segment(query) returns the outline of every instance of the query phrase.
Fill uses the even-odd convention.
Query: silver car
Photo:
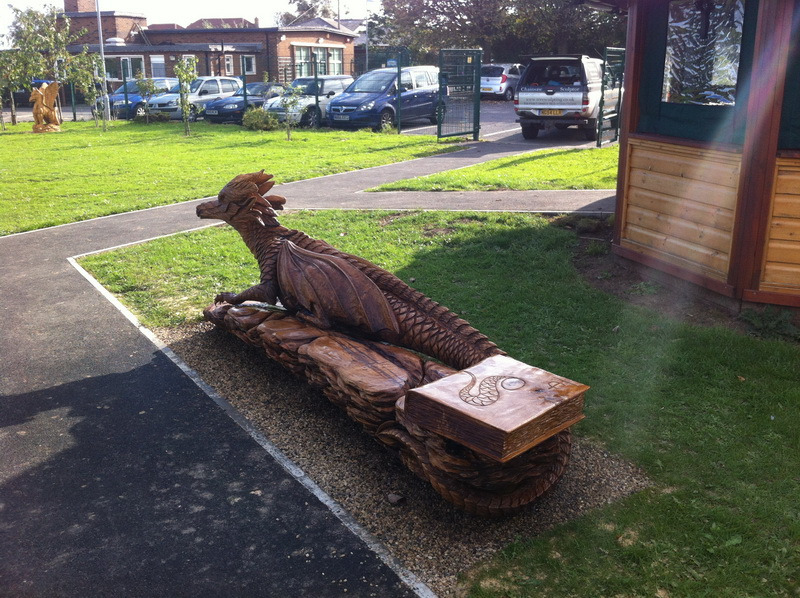
[[[491,95],[501,97],[507,101],[513,100],[515,91],[519,81],[523,65],[515,63],[499,63],[497,64],[485,64],[481,66],[481,74],[480,91],[482,95]]]
[[[206,104],[216,99],[231,96],[241,87],[241,82],[238,78],[228,77],[202,76],[192,80],[188,90],[188,100],[190,104],[189,120],[194,120],[203,113]],[[167,113],[171,119],[182,119],[182,112],[180,106],[180,88],[177,84],[166,94],[152,98],[148,105],[150,113]]]
[[[275,115],[281,123],[288,118],[302,126],[318,127],[323,121],[327,106],[331,99],[342,93],[353,81],[353,77],[346,75],[323,75],[316,78],[312,76],[298,78],[292,81],[284,95],[267,100],[262,108]]]

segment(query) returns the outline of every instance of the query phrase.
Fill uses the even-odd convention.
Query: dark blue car
[[[145,100],[139,91],[138,81],[132,80],[121,86],[108,96],[111,110],[116,118],[127,119],[131,119],[137,116],[143,116],[145,113]],[[155,91],[153,95],[163,94],[178,83],[177,78],[152,78],[155,87]],[[102,98],[98,98],[98,109],[102,110]],[[127,92],[127,103],[126,100],[126,90]]]
[[[244,86],[231,96],[217,99],[208,103],[203,114],[204,118],[212,123],[235,122],[241,124],[245,110],[244,103]],[[261,108],[267,99],[281,95],[284,91],[284,87],[278,83],[270,82],[254,82],[247,84],[247,107]]]
[[[326,111],[326,115],[329,126],[336,128],[364,128],[369,127],[377,130],[397,125],[397,68],[383,68],[368,72],[358,78],[340,95],[330,101]],[[400,118],[402,122],[425,119],[436,125],[439,86],[438,79],[438,68],[431,66],[402,67],[400,75]]]

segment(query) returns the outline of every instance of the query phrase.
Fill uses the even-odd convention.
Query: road
[[[516,121],[513,102],[498,100],[481,100],[480,139],[518,144],[535,149],[549,147],[594,147],[596,142],[586,141],[581,132],[576,129],[571,129],[560,131],[553,128],[549,128],[541,132],[536,140],[526,140],[522,137],[520,125]],[[426,120],[412,123],[403,126],[403,134],[421,134],[436,135],[436,125],[430,125]]]

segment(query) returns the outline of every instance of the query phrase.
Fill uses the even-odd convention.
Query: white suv
[[[547,124],[560,129],[575,125],[583,131],[588,140],[595,140],[597,136],[597,123],[603,91],[602,84],[604,73],[603,61],[583,55],[560,55],[556,56],[537,56],[530,59],[520,79],[515,98],[515,109],[524,139],[534,139]],[[609,107],[609,111],[615,110],[620,94],[619,87],[611,87],[606,90],[604,105]]]
[[[222,77],[202,76],[193,80],[189,86],[188,97],[191,112],[189,116],[190,120],[194,120],[203,113],[206,104],[216,99],[231,96],[242,86],[239,79],[231,77]],[[154,98],[147,104],[151,113],[159,112],[169,114],[170,119],[182,119],[182,112],[180,106],[180,99],[179,86],[177,85],[167,93]]]

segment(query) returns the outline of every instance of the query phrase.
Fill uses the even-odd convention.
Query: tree
[[[331,8],[331,0],[289,0],[289,4],[294,5],[295,9],[295,13],[285,12],[278,16],[278,20],[279,26],[289,26],[295,23],[310,20],[318,17],[333,18],[337,16],[335,11]]]
[[[481,47],[484,52],[484,61],[499,61],[517,62],[525,55],[556,53],[583,53],[601,57],[604,46],[624,46],[626,25],[625,17],[591,10],[575,0],[486,0],[479,2],[468,0],[383,0],[385,19],[370,22],[370,39],[393,45],[409,47],[417,58],[445,47]]]
[[[101,72],[102,65],[99,54],[89,54],[85,47],[81,53],[72,57],[65,69],[65,80],[70,83],[84,96],[86,103],[96,108],[100,85],[103,83],[97,73]],[[103,121],[103,130],[106,130],[105,111],[99,111],[102,115]],[[93,109],[96,127],[98,126],[98,110]]]
[[[73,59],[67,49],[84,31],[70,34],[70,20],[51,5],[41,12],[33,9],[23,10],[11,7],[14,17],[6,42],[13,50],[9,52],[3,52],[3,80],[12,90],[21,89],[32,90],[32,79],[43,79],[62,80],[69,64]],[[16,114],[12,96],[12,122],[16,123]]]
[[[140,70],[136,72],[135,76],[137,83],[138,90],[144,101],[144,107],[146,123],[149,124],[150,111],[149,102],[156,89],[155,80],[146,78],[143,72]]]
[[[188,98],[189,87],[191,83],[196,77],[196,59],[193,55],[175,63],[174,69],[175,75],[178,79],[180,92],[179,94],[180,100],[180,105],[184,127],[185,136],[190,136],[191,132],[189,122],[190,113],[193,108]]]
[[[526,48],[521,54],[533,54],[582,53],[602,58],[604,48],[608,46],[625,46],[626,18],[614,14],[596,11],[570,0],[515,0],[516,7],[509,37],[516,48]]]
[[[280,104],[284,111],[285,116],[284,125],[287,135],[287,140],[291,142],[291,136],[292,130],[295,124],[299,124],[300,116],[295,120],[294,114],[296,111],[303,94],[304,89],[300,86],[295,87],[289,86],[279,100]]]
[[[439,49],[447,47],[483,47],[485,59],[491,59],[491,51],[494,41],[500,37],[509,26],[514,0],[484,0],[478,3],[471,0],[383,0],[384,13],[389,17],[390,24],[388,28],[393,32],[398,41],[416,51],[424,51],[432,48]]]

